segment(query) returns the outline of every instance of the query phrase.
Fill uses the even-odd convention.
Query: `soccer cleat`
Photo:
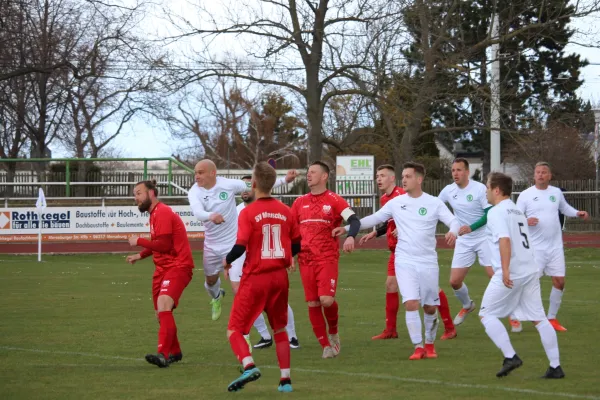
[[[385,330],[380,334],[372,337],[372,340],[378,340],[393,339],[397,339],[398,337],[398,333],[395,331],[392,332],[390,331]]]
[[[457,326],[463,323],[466,318],[468,314],[474,311],[476,307],[475,303],[471,299],[471,303],[469,307],[470,308],[462,308],[456,316],[453,322],[455,326]]]
[[[563,332],[568,330],[560,324],[557,319],[549,319],[549,321],[552,326],[555,330],[555,331],[559,331]]]
[[[336,356],[340,353],[341,347],[340,341],[339,334],[335,333],[337,334],[329,334],[328,337],[335,356]]]
[[[160,368],[165,368],[169,366],[169,361],[165,358],[163,354],[159,353],[160,354],[147,354],[145,357],[146,361],[151,364],[158,366]]]
[[[508,375],[511,371],[522,366],[523,364],[522,360],[515,354],[512,358],[505,358],[503,362],[503,365],[501,369],[496,375],[498,377],[504,377]]]
[[[516,320],[513,319],[509,317],[509,322],[511,326],[511,331],[515,333],[518,333],[522,331],[522,325],[520,321]]]
[[[559,366],[555,367],[557,368],[549,367],[545,374],[542,378],[549,379],[560,379],[565,377],[564,371],[562,369],[559,364]]]
[[[257,380],[262,376],[260,371],[257,367],[253,366],[244,370],[240,377],[236,379],[228,385],[228,392],[235,392],[242,389],[247,383],[252,382]]]
[[[444,334],[441,336],[440,340],[449,340],[455,338],[457,335],[457,333],[455,329],[450,329],[452,330],[446,330]]]
[[[437,358],[438,356],[435,349],[433,342],[432,344],[425,344],[426,359],[427,358]]]
[[[218,297],[214,299],[211,300],[212,310],[212,320],[215,321],[219,319],[221,315],[222,309],[222,300],[225,295],[225,290],[221,289]]]
[[[284,392],[288,393],[293,391],[293,389],[291,383],[291,379],[287,378],[282,378],[278,386],[278,391],[280,392]]]
[[[294,349],[298,349],[300,347],[298,339],[296,337],[292,337],[289,342],[290,344],[290,348]]]
[[[182,359],[182,353],[179,353],[175,354],[169,354],[168,361],[169,365],[170,364],[181,361]]]
[[[336,355],[334,352],[334,351],[331,346],[326,346],[328,347],[323,348],[323,352],[322,357],[324,359],[330,358],[334,358]]]
[[[244,337],[247,343],[249,350],[249,351],[252,355],[252,352],[253,348],[250,340],[250,336],[248,335],[244,335]]]
[[[409,358],[409,360],[416,360],[423,359],[427,358],[427,354],[424,348],[422,347],[417,347],[414,352]]]
[[[261,339],[258,343],[254,345],[254,348],[259,349],[271,347],[273,344],[273,338],[267,339],[261,337]]]

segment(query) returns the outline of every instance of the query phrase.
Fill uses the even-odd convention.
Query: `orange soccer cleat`
[[[555,331],[559,331],[563,332],[568,330],[567,329],[561,325],[557,319],[549,319],[549,321],[552,326],[555,330]]]
[[[511,326],[511,331],[515,333],[521,332],[523,328],[521,322],[515,319],[513,319],[509,317],[509,322]]]
[[[398,333],[395,331],[389,331],[385,330],[380,334],[372,337],[372,340],[376,340],[393,339],[397,339],[398,337]]]
[[[455,338],[457,335],[456,329],[449,329],[451,330],[446,330],[445,332],[440,339],[441,340],[449,340]]]
[[[432,344],[425,344],[426,358],[437,358],[438,356],[435,349],[433,342]]]
[[[409,358],[409,360],[416,360],[428,358],[425,350],[423,347],[417,347],[414,352]]]

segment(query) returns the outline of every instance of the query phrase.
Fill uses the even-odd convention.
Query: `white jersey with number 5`
[[[201,188],[195,183],[190,189],[188,193],[188,198],[190,205],[195,217],[204,223],[205,233],[204,246],[217,251],[229,251],[234,245],[236,240],[238,220],[238,214],[236,210],[236,206],[235,195],[248,191],[249,184],[241,180],[217,177],[215,186],[210,189]],[[215,224],[209,221],[209,216],[214,213],[222,215],[224,222],[220,224]],[[286,184],[285,178],[279,178],[273,187],[277,187]]]
[[[497,204],[489,210],[487,218],[487,232],[491,243],[492,253],[492,266],[496,274],[501,274],[502,272],[499,242],[501,238],[509,238],[511,245],[511,255],[509,267],[510,273],[510,279],[517,279],[529,276],[538,273],[538,267],[534,258],[534,253],[530,243],[529,231],[526,218],[524,214],[510,199],[506,199]]]
[[[536,251],[548,251],[563,247],[562,231],[559,218],[559,211],[568,217],[577,217],[577,211],[567,203],[562,192],[558,187],[550,186],[545,190],[541,190],[533,186],[521,192],[518,198],[517,205],[525,214],[527,218],[536,218],[539,220],[537,225],[529,227],[531,235],[531,241]]]

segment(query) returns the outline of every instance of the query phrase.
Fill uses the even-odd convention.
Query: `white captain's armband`
[[[348,221],[348,217],[349,218],[353,215],[355,215],[355,212],[349,207],[345,209],[341,212],[341,215],[345,221]]]

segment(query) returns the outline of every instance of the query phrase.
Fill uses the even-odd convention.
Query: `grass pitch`
[[[0,289],[3,299],[0,317],[0,398],[5,399],[222,399],[242,396],[246,399],[263,399],[287,395],[276,392],[279,375],[274,347],[253,352],[254,357],[264,376],[237,394],[227,393],[226,386],[238,375],[236,362],[225,335],[232,298],[230,289],[224,301],[224,313],[219,321],[211,322],[209,299],[203,287],[203,271],[197,270],[175,313],[184,360],[164,370],[145,363],[144,354],[156,351],[157,325],[152,307],[150,290],[153,267],[150,259],[130,267],[120,255],[45,256],[41,264],[32,256],[0,256]],[[521,334],[511,334],[513,345],[525,364],[505,379],[495,378],[495,372],[501,367],[502,355],[488,338],[474,314],[459,328],[456,340],[437,342],[438,360],[408,361],[412,348],[406,330],[402,308],[398,317],[399,340],[371,341],[371,337],[383,330],[387,251],[359,251],[341,258],[339,284],[341,355],[335,359],[322,361],[320,348],[311,330],[298,272],[291,277],[290,303],[294,310],[301,348],[292,352],[293,397],[305,399],[377,399],[393,397],[419,399],[572,398],[600,399],[598,364],[600,360],[596,333],[600,330],[598,286],[600,275],[600,249],[569,249],[566,254],[568,266],[566,291],[558,318],[569,331],[558,333],[562,365],[567,377],[556,382],[539,379],[548,365],[536,328],[526,323]],[[453,315],[459,310],[459,304],[448,285],[451,250],[440,253],[441,285],[447,292]],[[487,282],[483,269],[475,266],[466,279],[472,297],[479,304]],[[551,283],[544,277],[542,288],[546,306]],[[197,268],[201,268],[201,254],[196,253]],[[253,344],[258,340],[258,333],[252,331]]]

